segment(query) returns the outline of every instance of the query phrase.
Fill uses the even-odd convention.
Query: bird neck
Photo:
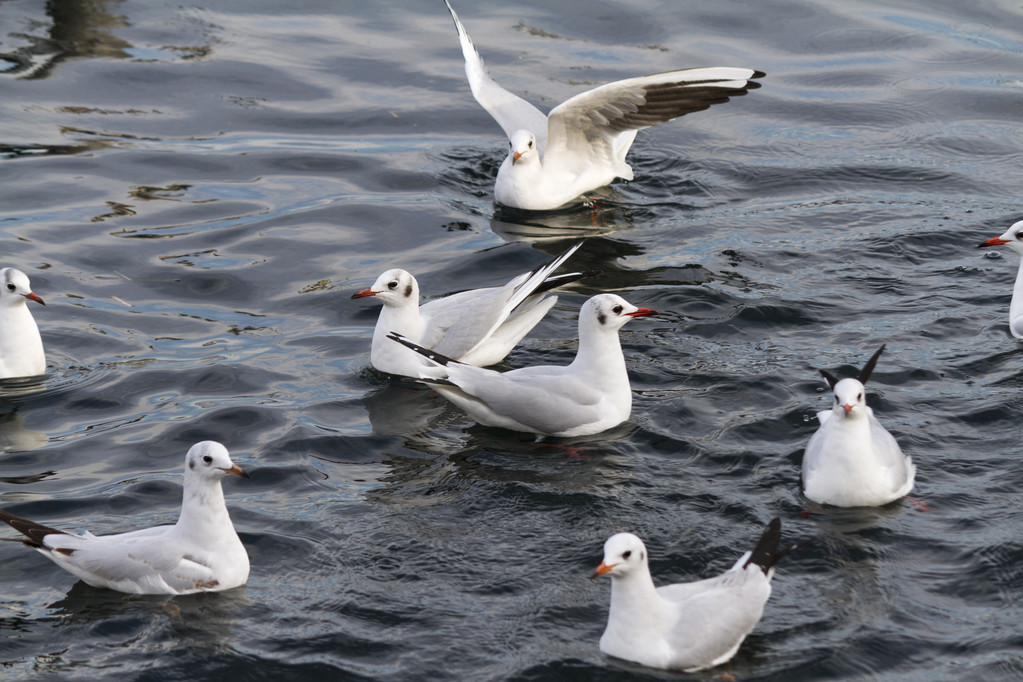
[[[1018,323],[1023,325],[1023,293],[1023,256],[1021,256],[1021,260],[1014,285],[1009,314],[1011,328],[1015,329]]]
[[[632,623],[630,630],[640,627],[642,623],[652,621],[662,614],[667,613],[667,604],[657,593],[648,567],[626,576],[612,579],[609,622]]]
[[[180,516],[176,525],[187,532],[190,536],[207,536],[218,535],[222,528],[232,526],[220,482],[192,481],[193,485],[185,485]]]
[[[388,333],[395,332],[415,342],[420,342],[423,330],[423,325],[418,304],[395,306],[383,306],[374,330],[374,341],[387,347],[396,342],[386,339]]]
[[[594,381],[619,382],[623,379],[628,383],[628,378],[625,361],[617,331],[591,330],[586,334],[581,328],[579,339],[578,351],[572,365],[592,377]]]

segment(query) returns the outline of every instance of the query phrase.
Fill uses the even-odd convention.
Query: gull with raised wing
[[[7,267],[0,270],[0,379],[43,375],[46,370],[45,356],[42,342],[37,325],[26,302],[33,301],[45,306],[44,300],[31,291],[29,279],[23,272],[15,268]]]
[[[0,511],[0,519],[27,537],[20,541],[48,557],[58,565],[90,585],[135,594],[186,594],[198,592],[227,590],[245,584],[249,573],[249,559],[228,515],[220,480],[226,473],[247,478],[247,474],[231,461],[228,451],[221,443],[204,441],[191,446],[185,458],[182,507],[177,523],[104,536],[70,534]]]
[[[725,102],[760,85],[751,79],[765,76],[762,72],[747,68],[717,67],[686,69],[612,82],[574,96],[556,107],[547,115],[526,101],[501,87],[489,74],[478,52],[449,2],[445,0],[456,27],[465,61],[465,71],[474,97],[502,127],[510,142],[509,154],[499,169],[495,186],[495,199],[499,204],[525,210],[552,210],[563,206],[592,190],[608,184],[618,177],[631,180],[634,174],[625,159],[638,130]]]
[[[1009,327],[1013,336],[1017,338],[1023,338],[1023,259],[1021,259],[1014,286],[1009,311]],[[1015,222],[1002,236],[991,238],[979,244],[978,248],[1006,245],[1019,256],[1023,257],[1023,221]]]
[[[814,502],[844,507],[881,506],[905,496],[913,489],[916,468],[910,457],[904,455],[894,437],[881,425],[865,402],[865,384],[886,346],[882,345],[866,363],[856,378],[838,379],[825,370],[819,370],[834,393],[834,404],[831,410],[816,413],[821,425],[806,446],[802,468],[804,495]]]
[[[420,292],[416,279],[405,270],[393,269],[382,274],[371,287],[356,292],[351,298],[373,297],[383,304],[373,335],[370,359],[377,371],[417,378],[420,370],[429,365],[421,356],[387,339],[389,333],[394,332],[419,345],[466,364],[484,366],[499,363],[557,302],[557,296],[544,296],[545,292],[594,273],[582,272],[552,275],[582,244],[578,243],[554,259],[516,277],[503,286],[469,290],[419,304]]]
[[[695,671],[723,664],[733,657],[743,641],[761,619],[765,605],[771,593],[771,580],[776,562],[801,544],[779,550],[781,522],[776,517],[768,525],[753,550],[743,554],[729,570],[718,576],[698,581],[655,587],[648,565],[647,550],[639,537],[630,533],[616,533],[605,542],[603,559],[591,578],[608,575],[612,578],[610,608],[606,628],[600,640],[600,652],[654,668]]]
[[[631,414],[632,394],[618,332],[632,318],[655,315],[655,310],[634,306],[616,294],[601,294],[588,299],[581,308],[578,321],[579,340],[577,353],[572,363],[566,366],[533,366],[502,372],[466,365],[419,346],[394,333],[388,337],[422,354],[434,367],[421,370],[420,377],[436,391],[462,409],[481,424],[553,437],[573,437],[600,433],[627,420]]]

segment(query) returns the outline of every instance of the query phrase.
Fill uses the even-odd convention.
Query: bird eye
[[[629,559],[632,553],[631,550],[630,550],[623,552],[622,557],[624,559]]]
[[[862,401],[863,400],[863,396],[862,392],[858,394],[857,399],[858,401]]]
[[[534,143],[533,144],[533,140],[529,140],[528,145],[529,148],[532,148]]]
[[[1023,231],[1021,231],[1016,234],[1016,238],[1019,240],[1023,240]]]
[[[8,283],[7,285],[7,289],[12,292],[16,290],[16,286],[12,283]]]
[[[623,310],[623,308],[621,305],[617,305],[612,308],[612,311],[616,314],[621,314]]]
[[[208,464],[212,463],[213,459],[211,456],[207,455],[203,457],[203,461],[207,464]]]
[[[838,403],[840,402],[840,400],[838,396],[836,394],[835,398],[835,402]]]
[[[398,284],[398,282],[396,281],[392,281],[388,283],[388,288],[393,290],[397,288]]]

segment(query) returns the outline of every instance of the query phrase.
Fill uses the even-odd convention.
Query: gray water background
[[[442,2],[155,2],[2,0],[0,18],[0,264],[22,268],[48,306],[33,308],[48,351],[49,374],[41,391],[5,385],[0,410],[0,508],[71,531],[115,532],[176,519],[183,453],[200,438],[219,439],[254,478],[224,481],[229,507],[253,563],[249,584],[232,592],[179,598],[132,597],[87,587],[24,546],[0,545],[0,679],[590,680],[712,678],[651,671],[603,658],[596,646],[606,618],[609,584],[588,581],[608,534],[629,529],[646,539],[658,582],[690,580],[724,570],[777,515],[787,538],[819,538],[780,566],[764,617],[730,665],[740,680],[997,680],[1023,677],[1020,424],[1023,352],[1006,327],[1016,257],[974,247],[1023,216],[1023,9],[1018,2],[828,1],[467,2],[455,5],[497,80],[545,109],[599,82],[682,67],[734,64],[767,71],[761,90],[639,134],[630,157],[637,178],[599,193],[596,207],[539,217],[495,211],[490,188],[506,147],[499,128],[470,96],[453,27]],[[506,368],[571,360],[579,305],[594,292],[613,291],[664,314],[631,322],[621,333],[636,398],[630,423],[567,448],[476,425],[425,388],[386,385],[367,365],[376,305],[349,297],[395,265],[415,273],[427,297],[505,281],[585,237],[574,265],[604,271],[563,291],[555,309],[505,362]],[[852,374],[881,342],[889,344],[870,383],[869,404],[919,466],[915,496],[931,507],[924,513],[908,502],[870,510],[824,510],[804,519],[798,472],[803,449],[829,399],[816,369]]]

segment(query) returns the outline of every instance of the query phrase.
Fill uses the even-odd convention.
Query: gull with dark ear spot
[[[1010,331],[1015,338],[1023,339],[1023,259],[1021,260],[1013,289],[1009,312],[1009,325]],[[1006,246],[1023,258],[1023,221],[1015,222],[1002,236],[988,239],[978,245],[978,248],[997,246]]]
[[[685,69],[613,82],[576,95],[554,108],[547,116],[531,104],[501,87],[489,74],[479,54],[450,3],[445,0],[456,27],[465,61],[465,72],[474,97],[502,127],[510,142],[508,155],[499,169],[495,186],[495,199],[499,204],[525,210],[553,210],[577,199],[584,193],[610,183],[617,177],[631,180],[634,174],[625,159],[638,131],[729,100],[759,86],[753,79],[763,77],[762,72],[747,68],[719,67]]]
[[[903,454],[897,442],[875,417],[865,400],[865,385],[886,345],[882,345],[867,362],[855,378],[838,379],[824,370],[819,370],[833,392],[834,404],[830,410],[817,413],[821,425],[807,445],[803,461],[802,472],[804,495],[814,502],[844,507],[880,506],[906,496],[914,486],[915,466],[910,457]]]
[[[389,374],[416,377],[427,364],[419,355],[386,339],[389,333],[397,333],[417,344],[471,365],[484,366],[499,363],[557,302],[557,296],[544,296],[547,291],[596,273],[579,272],[556,275],[552,274],[582,245],[578,243],[557,257],[513,279],[503,286],[469,290],[419,304],[419,286],[414,277],[404,270],[394,269],[383,273],[371,287],[356,292],[351,298],[372,297],[383,304],[373,335],[370,360],[375,369]]]
[[[420,354],[433,366],[421,370],[419,376],[437,392],[461,408],[481,424],[547,436],[568,437],[597,434],[627,421],[631,412],[632,394],[618,332],[630,319],[657,314],[652,309],[634,306],[615,294],[599,294],[585,302],[579,314],[579,343],[575,359],[567,366],[540,365],[500,372],[464,364],[413,343],[396,333],[388,337]]]
[[[118,534],[99,536],[86,532],[82,535],[75,535],[0,511],[0,519],[25,536],[21,541],[90,585],[135,594],[186,594],[198,592],[227,590],[245,584],[249,573],[249,559],[228,514],[221,485],[221,478],[227,474],[247,478],[247,474],[231,461],[228,451],[221,443],[204,441],[191,446],[185,458],[182,508],[176,524],[151,527]]]
[[[30,300],[45,306],[44,300],[32,292],[28,277],[20,270],[8,267],[0,270],[0,379],[43,375],[46,370],[46,362],[42,341],[35,321],[27,304]]]
[[[730,569],[715,577],[697,581],[655,587],[649,569],[646,549],[641,539],[630,533],[619,533],[610,537],[604,545],[604,557],[592,577],[608,576],[612,579],[610,609],[606,628],[600,640],[600,652],[654,668],[695,671],[723,664],[733,657],[746,637],[760,620],[771,591],[771,580],[776,562],[806,542],[779,549],[781,522],[776,518],[769,523],[755,547],[742,555]]]

